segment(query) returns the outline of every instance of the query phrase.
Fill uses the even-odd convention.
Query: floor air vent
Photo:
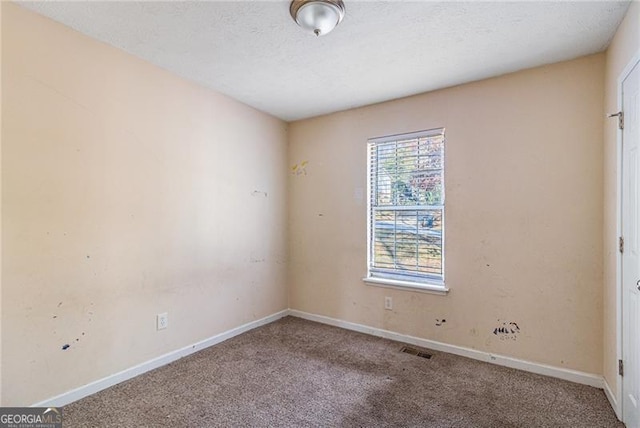
[[[430,354],[411,347],[403,346],[400,351],[401,352],[406,353],[420,357],[428,359],[429,359],[433,356]]]

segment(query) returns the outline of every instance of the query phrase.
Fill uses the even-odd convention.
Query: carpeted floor
[[[287,317],[66,406],[64,412],[64,427],[450,427],[624,427],[617,420],[603,392],[599,389],[506,368],[440,352],[432,352],[431,360],[400,352],[402,344],[308,321]]]

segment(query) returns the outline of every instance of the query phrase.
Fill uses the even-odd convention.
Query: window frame
[[[371,138],[367,140],[366,148],[367,168],[367,275],[363,280],[366,284],[391,288],[397,288],[439,294],[447,294],[449,290],[445,285],[445,262],[446,198],[445,194],[446,182],[445,178],[446,150],[446,138],[445,127]],[[443,138],[442,159],[442,178],[441,199],[442,221],[441,244],[441,275],[406,275],[390,273],[385,274],[379,270],[372,272],[373,252],[374,243],[372,234],[374,228],[372,224],[373,219],[372,192],[372,165],[371,146],[386,143],[435,136],[441,134]],[[418,208],[428,209],[434,206],[418,205]]]

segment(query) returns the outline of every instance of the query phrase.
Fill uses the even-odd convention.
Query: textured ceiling
[[[21,5],[61,22],[83,33],[117,47],[168,70],[226,94],[254,107],[286,120],[295,120],[419,93],[598,52],[606,48],[629,5],[628,1],[572,2],[443,2],[367,1],[345,0],[346,16],[341,25],[328,35],[318,38],[302,31],[289,16],[287,1],[183,2],[25,2]]]

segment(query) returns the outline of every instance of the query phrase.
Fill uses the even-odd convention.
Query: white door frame
[[[623,294],[622,273],[622,255],[617,247],[617,240],[622,234],[622,160],[622,141],[623,131],[617,127],[616,146],[616,166],[617,170],[616,185],[616,291],[616,359],[619,361],[622,357],[623,336],[622,331],[622,298]],[[619,76],[617,82],[617,111],[621,111],[623,107],[622,86],[624,81],[634,68],[640,61],[640,49],[627,64]],[[622,420],[623,416],[623,378],[618,374],[617,379],[616,395],[613,407],[618,419]]]

